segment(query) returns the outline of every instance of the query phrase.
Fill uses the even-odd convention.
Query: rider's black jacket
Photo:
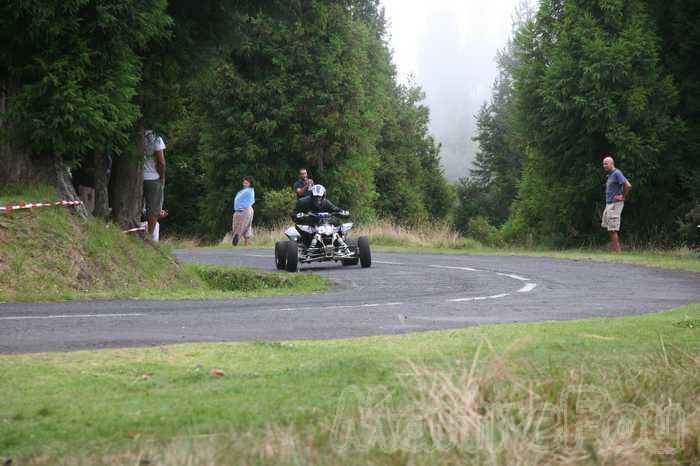
[[[312,195],[299,199],[296,203],[292,217],[295,222],[300,223],[296,217],[296,214],[301,213],[321,213],[319,212],[338,213],[343,210],[336,206],[330,201],[323,198],[318,207],[313,201]]]

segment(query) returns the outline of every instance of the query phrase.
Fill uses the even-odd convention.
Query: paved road
[[[138,301],[126,300],[47,303],[0,304],[0,352],[9,353],[47,351],[67,351],[91,348],[147,346],[192,341],[222,341],[272,339],[318,339],[401,333],[496,323],[572,319],[596,316],[620,316],[652,312],[700,301],[700,274],[600,263],[543,258],[394,253],[374,253],[372,268],[344,267],[331,263],[318,266],[301,273],[319,273],[337,284],[332,293],[242,300]],[[181,260],[230,265],[242,265],[273,270],[273,253],[267,250],[235,249],[205,249],[175,252]]]

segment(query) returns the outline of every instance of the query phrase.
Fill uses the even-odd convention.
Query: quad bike
[[[317,262],[340,261],[343,266],[353,266],[359,264],[364,268],[371,267],[371,253],[368,239],[365,235],[355,240],[347,237],[347,233],[354,227],[352,222],[342,223],[338,221],[340,217],[348,217],[348,213],[344,211],[336,214],[324,212],[320,213],[296,214],[294,218],[295,225],[285,230],[288,241],[278,241],[275,246],[275,259],[277,269],[292,272],[297,272],[301,264],[305,264]]]

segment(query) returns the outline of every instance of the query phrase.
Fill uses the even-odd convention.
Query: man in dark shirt
[[[310,191],[314,184],[313,180],[309,178],[307,170],[304,168],[299,169],[299,179],[294,183],[293,188],[296,194],[298,199],[305,197],[310,195]]]
[[[606,184],[606,207],[602,219],[602,227],[607,229],[610,235],[612,251],[618,253],[621,249],[619,239],[619,234],[621,219],[621,213],[623,209],[625,200],[632,186],[619,169],[615,167],[613,158],[608,156],[603,161],[603,169],[608,172],[608,176]]]

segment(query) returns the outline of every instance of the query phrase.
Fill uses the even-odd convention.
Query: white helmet
[[[326,196],[326,190],[323,186],[319,184],[315,184],[311,189],[311,194],[314,205],[318,208],[320,207],[323,200]]]
[[[319,184],[315,184],[311,189],[311,194],[313,197],[317,197],[324,198],[326,195],[326,191],[325,187]]]

